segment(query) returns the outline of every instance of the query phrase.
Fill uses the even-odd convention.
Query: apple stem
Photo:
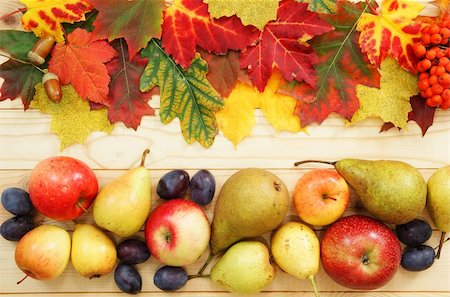
[[[21,284],[28,276],[28,274],[26,274],[23,278],[16,283],[17,284]]]
[[[319,293],[318,290],[314,277],[314,275],[310,275],[309,277],[308,275],[308,278],[310,281],[312,285],[315,296],[315,297],[319,297]]]
[[[150,152],[150,151],[151,150],[147,149],[143,152],[142,156],[140,166],[144,166],[146,157]]]
[[[330,165],[334,166],[336,163],[336,161],[332,162],[319,160],[302,160],[304,161],[299,161],[294,163],[294,166],[298,166],[302,164],[309,163],[321,163]]]
[[[332,196],[329,196],[325,194],[321,197],[325,200],[328,199],[334,200],[332,201],[337,201],[337,198],[336,198]]]
[[[203,272],[207,267],[211,260],[213,259],[214,255],[211,251],[208,258],[197,274],[198,275],[202,275]]]
[[[436,257],[434,258],[439,259],[440,257],[440,256],[442,248],[443,245],[446,240],[444,240],[445,238],[446,232],[441,232],[440,242],[439,243],[438,250],[436,254]]]
[[[78,203],[76,203],[78,207],[82,209],[86,214],[87,210],[87,209],[83,207],[79,201],[76,202]]]

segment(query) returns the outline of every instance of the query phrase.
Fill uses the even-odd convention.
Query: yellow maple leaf
[[[255,120],[254,113],[255,109],[261,109],[265,117],[277,131],[284,131],[297,132],[302,131],[299,119],[294,113],[297,100],[289,96],[276,93],[279,85],[282,79],[282,75],[276,70],[272,75],[263,93],[259,93],[256,89],[244,83],[239,82],[230,94],[228,98],[224,100],[224,106],[216,115],[218,126],[224,135],[233,143],[235,147],[246,137],[252,134],[252,130],[255,124]]]
[[[275,20],[277,16],[277,11],[280,0],[249,0],[245,1],[239,0],[204,0],[204,2],[208,4],[208,10],[212,18],[219,18],[223,16],[228,16],[237,15],[241,20],[244,25],[253,25],[261,30],[262,30],[267,23],[272,20]]]
[[[380,73],[381,74],[380,89],[372,88],[362,85],[357,85],[357,96],[360,102],[360,108],[354,114],[351,120],[351,124],[369,117],[379,117],[385,122],[389,122],[402,129],[406,128],[408,118],[408,114],[412,109],[410,103],[410,97],[419,93],[418,84],[418,78],[410,73],[401,68],[399,64],[392,57],[382,61]]]
[[[415,73],[415,58],[412,48],[415,39],[421,37],[421,23],[414,21],[414,20],[424,8],[424,5],[418,2],[409,0],[383,0],[381,12],[377,15],[369,13],[363,13],[360,18],[357,24],[357,30],[361,32],[359,39],[360,48],[363,53],[367,53],[367,56],[370,62],[378,66],[386,57],[390,56],[394,58],[406,69],[411,72]]]
[[[83,0],[20,0],[28,9],[21,19],[22,27],[26,30],[31,30],[39,37],[52,34],[57,42],[64,42],[64,36],[61,23],[65,22],[72,23],[85,20],[85,13],[92,10],[92,6]]]
[[[62,98],[60,102],[54,102],[49,99],[41,82],[35,87],[36,91],[35,95],[30,104],[30,108],[38,109],[42,112],[51,115],[51,131],[55,133],[59,138],[61,142],[60,151],[73,144],[78,143],[82,144],[91,133],[95,131],[102,131],[108,134],[112,132],[113,127],[108,119],[108,110],[104,108],[97,110],[91,110],[88,101],[83,99],[79,96],[71,85],[62,86]]]

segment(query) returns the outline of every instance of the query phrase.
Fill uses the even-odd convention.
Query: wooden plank
[[[0,292],[7,293],[29,293],[36,292],[44,294],[59,292],[119,292],[111,275],[91,280],[83,278],[69,265],[68,269],[57,279],[45,282],[28,279],[20,285],[14,285],[18,280],[22,278],[23,274],[16,266],[13,259],[15,243],[0,239],[0,261],[2,265],[0,269]],[[428,270],[415,273],[400,269],[393,280],[385,286],[376,291],[387,293],[379,296],[391,296],[397,292],[450,292],[450,252],[444,250],[442,257]],[[308,294],[310,287],[309,282],[305,280],[298,280],[278,270],[275,281],[265,289],[269,292],[297,292]],[[13,186],[26,187],[29,171],[25,170],[11,171],[3,169],[0,173],[0,190]],[[319,288],[322,292],[336,292],[329,296],[356,296],[346,292],[345,288],[333,282],[322,269],[316,277]],[[152,283],[153,272],[161,265],[153,258],[145,263],[137,266],[144,280],[143,291],[148,292],[160,292]],[[224,292],[207,279],[193,279],[180,292],[192,293],[198,291],[208,294],[212,292]],[[299,176],[308,170],[270,170],[281,178],[291,191]],[[118,176],[125,171],[119,170],[95,170],[101,185]],[[217,190],[221,187],[223,183],[235,170],[212,170],[217,182]],[[167,170],[152,170],[153,198],[153,208],[161,201],[154,192],[157,181]],[[200,260],[186,268],[190,274],[195,274],[207,257],[207,251]],[[362,212],[356,207],[356,197],[352,195],[352,203],[345,215]],[[82,216],[77,222],[92,222],[91,209],[88,213]],[[435,231],[428,244],[435,246],[439,239],[439,232]],[[204,209],[210,220],[212,219],[214,203]],[[74,222],[57,223],[68,230],[73,230]],[[0,210],[0,222],[11,216],[4,210]],[[427,178],[434,170],[421,170],[422,174]],[[375,296],[373,292],[365,292],[365,296]],[[320,237],[323,233],[320,228],[316,228]],[[422,218],[429,220],[425,210]],[[291,209],[290,214],[295,215],[295,210]],[[287,220],[293,219],[292,215],[288,216]],[[46,223],[56,223],[46,219]],[[189,170],[190,175],[196,170]],[[137,235],[143,237],[142,231]],[[265,239],[270,238],[267,233]],[[438,281],[435,276],[439,276]]]
[[[357,297],[361,296],[382,297],[449,297],[447,292],[381,292],[373,291],[369,292],[353,291],[349,292],[320,292],[320,297]],[[181,293],[165,292],[142,292],[137,296],[167,297],[176,294],[176,296],[193,297],[248,297],[249,295],[232,294],[223,292],[185,292]],[[257,295],[252,296],[267,297],[311,297],[312,292],[262,292]],[[45,293],[33,293],[33,296],[38,297],[45,297],[49,296],[54,297],[81,297],[92,296],[92,293],[87,292],[67,293],[57,293],[47,292]],[[125,296],[124,293],[114,292],[96,292],[95,295],[101,297],[105,296],[110,297],[121,297]],[[2,294],[3,297],[7,297],[30,296],[26,293],[22,294],[18,293],[12,294]]]
[[[400,131],[392,129],[384,133],[379,133],[380,121],[369,120],[353,127],[346,127],[341,118],[333,117],[329,119],[322,125],[309,127],[309,134],[284,132],[276,133],[262,116],[257,117],[258,121],[252,137],[246,139],[234,150],[233,146],[222,134],[218,135],[211,149],[205,149],[197,143],[189,145],[183,140],[177,120],[163,126],[157,117],[145,117],[137,132],[118,123],[110,136],[96,131],[90,136],[84,145],[72,145],[62,152],[59,151],[59,141],[55,134],[50,133],[50,117],[33,110],[24,111],[16,110],[0,110],[0,169],[31,169],[42,159],[59,154],[68,155],[81,159],[95,169],[123,169],[131,167],[138,163],[142,151],[146,148],[152,148],[147,165],[152,168],[209,168],[220,169],[250,167],[279,168],[292,168],[294,161],[305,159],[317,159],[334,160],[348,157],[368,159],[393,159],[402,160],[420,168],[436,168],[450,163],[450,114],[446,112],[438,113],[435,123],[423,138],[417,125],[411,122],[408,126],[409,131]]]

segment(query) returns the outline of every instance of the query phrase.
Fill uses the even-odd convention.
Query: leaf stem
[[[377,11],[376,10],[372,4],[371,3],[370,4],[371,0],[365,0],[366,3],[369,8],[373,14],[378,15]]]
[[[14,14],[26,11],[27,10],[24,6],[24,8],[20,8],[16,10],[9,13],[5,14],[1,16],[0,17],[0,21],[3,21],[14,15]]]
[[[32,65],[34,67],[38,70],[45,74],[48,71],[46,71],[32,63],[31,62],[22,60],[11,56],[0,53],[0,56],[2,56],[10,59],[17,62],[24,64]]]

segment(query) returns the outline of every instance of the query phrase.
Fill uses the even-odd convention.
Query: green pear
[[[360,198],[363,205],[373,216],[386,223],[397,224],[404,224],[414,219],[421,214],[425,206],[427,189],[426,183],[422,175],[417,169],[406,163],[400,161],[388,160],[379,160],[344,159],[334,162],[308,160],[295,163],[295,166],[309,162],[319,162],[334,165],[338,172],[351,186]]]
[[[256,168],[249,168],[240,170],[231,176],[223,185],[217,198],[212,225],[212,232],[210,244],[212,254],[215,254],[225,249],[241,239],[258,236],[271,231],[277,227],[283,220],[289,208],[290,202],[288,191],[283,181],[273,174],[265,170]]]
[[[143,154],[140,166],[132,169],[128,171],[121,176],[105,185],[101,190],[95,200],[93,210],[93,215],[95,223],[121,237],[129,237],[138,232],[145,222],[150,212],[151,204],[151,179],[148,171],[144,166],[145,158],[149,151],[147,149]]]
[[[445,237],[446,232],[450,232],[450,165],[448,165],[437,169],[428,180],[427,187],[428,190],[427,195],[427,203],[426,205],[429,213],[436,227],[442,232],[439,247],[435,257],[439,259],[443,242]]]
[[[227,250],[225,254],[218,260],[211,270],[210,277],[214,283],[230,292],[244,294],[255,294],[259,292],[274,279],[275,273],[275,267],[270,262],[270,257],[268,249],[263,243],[256,241],[242,241],[235,244]]]
[[[72,264],[75,270],[79,272],[82,276],[90,278],[103,276],[111,272],[116,264],[117,254],[115,243],[103,232],[94,226],[87,224],[77,224],[73,233],[71,255]]]
[[[315,296],[319,296],[314,277],[319,272],[320,254],[320,245],[319,240],[314,231],[306,225],[298,222],[288,222],[276,230],[271,239],[271,251],[274,259],[277,264],[282,270],[291,275],[300,279],[309,279],[313,287]]]

